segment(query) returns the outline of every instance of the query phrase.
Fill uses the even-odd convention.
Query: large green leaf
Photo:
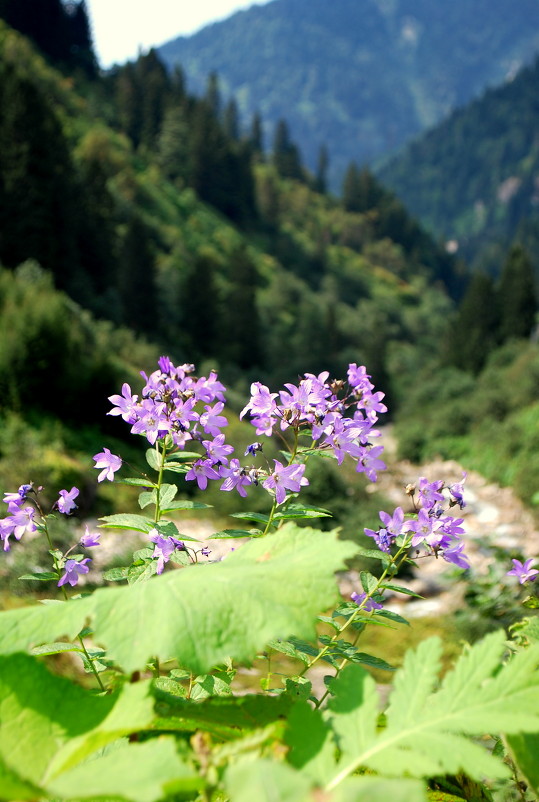
[[[67,799],[74,798],[78,800],[114,797],[135,802],[156,802],[171,794],[194,791],[202,786],[203,782],[190,764],[184,761],[178,756],[173,738],[161,738],[138,744],[123,744],[110,752],[77,766],[54,780],[49,786],[50,791],[54,794]]]
[[[435,681],[440,652],[438,638],[425,641],[416,651],[408,653],[403,668],[399,671],[387,715],[387,726],[380,735],[373,735],[376,718],[372,681],[357,665],[348,666],[331,686],[336,695],[331,704],[332,722],[342,752],[338,769],[326,786],[328,790],[335,787],[360,766],[368,767],[386,776],[410,775],[419,777],[464,772],[474,779],[503,777],[508,775],[507,766],[462,734],[477,736],[485,733],[535,731],[539,722],[539,674],[536,670],[539,649],[530,649],[515,656],[504,666],[500,667],[505,645],[503,631],[491,634],[465,653],[452,671],[447,673],[439,690],[431,691]]]
[[[522,733],[520,734],[507,736],[506,740],[512,755],[518,767],[524,776],[528,785],[532,788],[535,794],[539,796],[539,733]]]
[[[153,718],[153,700],[149,693],[148,682],[124,686],[121,691],[104,696],[96,696],[63,678],[51,675],[38,659],[22,654],[0,657],[0,799],[36,799],[32,787],[46,788],[53,778],[82,761],[110,742],[150,725]],[[77,796],[77,787],[70,793]],[[20,787],[15,792],[16,782]]]
[[[109,650],[109,656],[129,672],[143,667],[150,657],[177,658],[181,664],[203,674],[229,657],[240,662],[250,661],[270,640],[294,634],[307,640],[314,637],[314,624],[319,610],[330,606],[338,596],[334,574],[356,550],[350,541],[340,541],[335,533],[319,531],[287,524],[277,534],[250,542],[219,563],[196,565],[177,571],[170,571],[149,581],[126,587],[99,589],[92,596],[65,604],[0,612],[0,654],[24,650],[64,635],[73,636],[90,618],[95,642]]]

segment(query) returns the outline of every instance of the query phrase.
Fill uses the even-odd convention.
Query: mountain
[[[276,121],[285,117],[310,169],[314,169],[321,145],[327,145],[330,155],[330,177],[333,188],[338,187],[349,161],[372,164],[486,89],[513,76],[519,66],[530,61],[539,47],[539,4],[534,0],[454,0],[448,3],[441,0],[274,0],[266,5],[253,7],[207,27],[192,36],[177,38],[158,49],[167,66],[182,65],[191,91],[203,93],[210,73],[217,72],[224,97],[235,96],[245,126],[256,111],[264,121],[266,143],[270,145]]]
[[[380,171],[380,176],[435,235],[449,241],[460,254],[491,272],[500,255],[517,237],[538,260],[539,254],[539,58],[532,65],[521,70],[513,80],[496,89],[489,90],[480,98],[453,113],[448,119],[412,143]]]

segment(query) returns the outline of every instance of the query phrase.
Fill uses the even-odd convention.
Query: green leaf
[[[199,673],[205,673],[228,658],[242,662],[250,661],[273,638],[287,639],[293,632],[306,640],[315,636],[315,621],[320,608],[329,608],[339,595],[334,575],[355,552],[354,543],[339,540],[336,532],[322,532],[288,523],[273,536],[252,540],[219,563],[194,565],[180,571],[170,571],[149,581],[126,587],[100,588],[91,596],[59,606],[16,609],[0,613],[0,653],[19,651],[62,636],[78,632],[89,618],[94,631],[94,641],[106,648],[111,658],[129,672],[142,668],[153,655],[162,660],[176,657],[181,665]],[[156,615],[158,610],[174,610],[174,615]]]
[[[178,451],[167,455],[165,462],[165,467],[167,470],[172,463],[173,466],[176,462],[196,460],[201,458],[201,454],[196,452],[190,452],[186,451],[182,452]]]
[[[539,795],[539,733],[522,733],[520,734],[506,736],[506,741],[512,756],[520,771],[524,777],[527,783],[533,790],[536,795]]]
[[[132,486],[136,486],[148,488],[149,489],[157,487],[150,479],[140,478],[124,478],[115,480],[117,484],[123,484]]]
[[[266,524],[269,520],[269,515],[261,513],[253,512],[241,512],[231,514],[231,518],[232,517],[244,520],[251,520],[260,523]]]
[[[153,717],[153,701],[149,693],[149,684],[145,682],[125,685],[121,690],[105,696],[97,696],[63,678],[51,674],[41,662],[27,655],[18,654],[0,658],[0,701],[2,712],[0,719],[0,765],[4,765],[4,773],[0,767],[0,799],[39,799],[45,794],[8,796],[1,780],[17,777],[21,783],[47,789],[51,780],[82,761],[105,745],[150,725]],[[81,789],[73,786],[68,796],[78,798]],[[77,606],[75,602],[64,606]]]
[[[312,784],[308,777],[294,770],[284,763],[279,763],[266,759],[259,758],[254,760],[244,760],[230,766],[225,773],[224,778],[225,788],[233,802],[278,802],[307,802],[310,796],[310,791]]]
[[[40,571],[22,575],[23,576],[17,577],[21,580],[48,581],[55,580],[57,581],[59,576],[56,572],[45,572],[47,571],[38,572]]]
[[[100,528],[110,528],[131,530],[146,533],[150,532],[155,525],[151,519],[135,514],[130,514],[122,513],[106,516],[99,519],[105,523],[100,524]]]
[[[152,448],[147,450],[145,454],[147,463],[150,467],[156,471],[159,471],[161,466],[161,455],[156,448]]]
[[[155,802],[169,796],[183,792],[193,792],[203,787],[203,782],[192,766],[182,760],[177,753],[174,739],[162,737],[158,740],[151,740],[144,743],[124,744],[106,754],[74,768],[52,781],[49,785],[50,792],[63,798],[70,798],[94,800],[98,797],[117,797],[135,802]]]
[[[394,612],[387,610],[377,610],[374,616],[384,618],[403,625],[410,626],[410,624],[405,618]]]
[[[331,795],[331,802],[427,802],[423,783],[413,780],[400,778],[393,780],[367,776],[365,777],[352,777],[344,781]]]
[[[407,588],[401,586],[388,583],[383,583],[380,587],[380,589],[385,589],[389,590],[405,595],[420,599],[423,599],[424,597],[414,592]]]
[[[275,513],[274,520],[301,519],[309,519],[325,517],[332,517],[332,513],[324,508],[308,505],[303,505],[289,504],[284,511]]]
[[[250,694],[242,697],[215,697],[196,702],[180,698],[176,694],[171,695],[162,682],[162,678],[154,684],[160,717],[155,723],[156,729],[191,731],[202,729],[221,738],[238,738],[244,731],[258,729],[287,716],[291,707],[291,700],[285,695],[274,697]]]
[[[166,507],[161,510],[165,514],[173,511],[184,510],[194,510],[209,509],[213,506],[201,502],[185,500],[177,500],[179,501],[170,502]]]
[[[103,573],[103,578],[107,581],[119,581],[126,580],[129,572],[129,567],[119,567],[110,569]]]
[[[30,654],[37,656],[57,654],[65,652],[84,652],[80,646],[62,642],[55,642],[57,643],[46,644],[32,649]]]
[[[253,537],[253,532],[245,530],[237,529],[225,529],[211,535],[208,539],[212,540],[215,539],[228,539]],[[260,530],[253,530],[256,531]]]
[[[361,547],[358,547],[356,552],[358,556],[364,557],[380,561],[384,563],[384,567],[390,566],[391,560],[390,555],[384,552],[374,549],[369,549]]]
[[[441,648],[439,638],[426,640],[416,651],[407,653],[403,667],[397,674],[386,717],[386,727],[379,735],[369,737],[361,748],[352,748],[351,743],[361,741],[354,727],[376,726],[376,715],[371,700],[368,705],[360,701],[369,680],[360,673],[362,669],[353,665],[345,668],[332,688],[338,697],[329,704],[334,713],[340,713],[339,705],[347,710],[344,724],[338,714],[333,717],[332,726],[340,736],[339,743],[346,744],[337,772],[325,787],[330,791],[362,765],[386,775],[407,773],[414,776],[423,777],[463,772],[473,779],[507,777],[508,769],[500,760],[463,735],[479,736],[487,732],[531,732],[539,730],[539,676],[536,667],[539,656],[539,648],[530,648],[518,654],[500,668],[500,663],[505,647],[503,632],[496,632],[466,651],[459,660],[454,669],[446,674],[439,690],[433,690],[437,681]],[[345,677],[349,688],[356,687],[355,703],[351,690],[343,695],[339,683]]]
[[[172,463],[165,466],[165,470],[174,473],[181,474],[185,474],[189,471],[190,467],[188,464],[184,465],[177,463]],[[200,454],[199,456],[198,458],[200,458]]]

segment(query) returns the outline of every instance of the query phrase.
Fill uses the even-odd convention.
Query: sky
[[[92,28],[94,45],[101,67],[106,68],[115,63],[121,63],[137,57],[139,49],[147,50],[153,46],[158,46],[180,35],[189,35],[208,24],[226,18],[236,11],[255,5],[266,4],[267,0],[188,0],[86,0]]]

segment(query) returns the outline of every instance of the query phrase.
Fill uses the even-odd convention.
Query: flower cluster
[[[140,396],[132,394],[129,384],[123,384],[122,394],[109,397],[114,408],[108,414],[120,416],[131,425],[131,432],[145,436],[151,445],[167,437],[177,449],[183,449],[190,440],[202,445],[204,454],[192,463],[185,475],[186,481],[195,481],[200,489],[205,490],[209,481],[221,480],[222,491],[236,490],[241,496],[246,496],[248,487],[260,485],[273,494],[277,504],[282,504],[289,493],[297,493],[309,482],[304,475],[305,465],[298,461],[287,465],[275,459],[273,467],[244,466],[233,454],[234,448],[225,442],[225,435],[220,431],[229,423],[224,415],[225,388],[214,371],[207,377],[193,377],[194,365],[175,367],[167,357],[161,357],[158,370],[148,376],[142,374],[146,382]],[[370,440],[380,435],[374,428],[379,412],[386,412],[382,392],[376,392],[364,367],[359,367],[354,363],[348,367],[348,381],[329,381],[329,373],[305,374],[297,386],[288,383],[279,394],[270,392],[266,386],[258,382],[252,384],[250,400],[240,414],[241,419],[249,411],[258,435],[271,436],[277,424],[282,432],[289,428],[311,435],[313,447],[332,451],[340,465],[346,455],[355,460],[358,472],[364,472],[371,481],[376,481],[377,471],[386,468],[380,457],[383,446],[373,446]],[[121,465],[121,459],[105,449],[94,457],[96,468],[100,468],[99,481],[112,478]],[[245,456],[254,456],[262,450],[262,443],[256,442],[248,447]]]
[[[4,551],[10,550],[10,545],[9,539],[12,534],[19,541],[26,532],[36,532],[37,526],[34,519],[36,511],[34,507],[29,504],[25,504],[30,493],[33,492],[33,486],[29,484],[25,484],[20,486],[16,493],[5,493],[3,501],[7,504],[7,516],[0,520],[0,537],[3,541],[3,547]]]
[[[356,463],[356,471],[365,473],[371,481],[376,481],[378,471],[386,468],[380,457],[383,447],[371,445],[370,440],[380,435],[374,428],[379,414],[388,411],[382,400],[385,394],[376,392],[364,367],[350,363],[347,375],[348,381],[329,381],[329,372],[324,372],[316,376],[307,372],[297,385],[285,384],[286,389],[272,394],[267,387],[259,382],[251,384],[251,399],[239,415],[242,419],[248,411],[257,434],[270,436],[277,425],[282,432],[290,428],[310,433],[314,446],[323,450],[331,450],[340,465],[348,454]]]
[[[109,399],[114,406],[108,414],[121,416],[131,427],[132,433],[144,435],[152,446],[157,440],[169,436],[176,447],[183,449],[189,440],[199,439],[200,431],[215,438],[221,434],[220,429],[229,423],[221,413],[224,407],[224,396],[225,388],[218,379],[217,374],[212,371],[208,377],[198,378],[191,376],[195,366],[187,364],[175,367],[168,357],[160,357],[159,368],[149,376],[141,373],[146,382],[140,396],[132,394],[130,386],[124,382],[121,395],[113,395]]]
[[[441,556],[444,560],[464,569],[470,568],[469,561],[463,552],[465,543],[458,537],[465,532],[462,527],[463,519],[446,514],[443,504],[464,506],[462,495],[462,483],[455,492],[455,485],[447,487],[451,498],[447,499],[443,492],[446,488],[443,481],[430,482],[424,477],[420,477],[417,487],[411,486],[407,489],[414,502],[414,517],[406,519],[402,508],[397,506],[392,515],[382,511],[379,514],[382,525],[377,531],[365,527],[365,534],[373,538],[379,549],[388,553],[396,540],[402,536],[405,543],[419,553],[420,548],[425,549],[427,555]]]

